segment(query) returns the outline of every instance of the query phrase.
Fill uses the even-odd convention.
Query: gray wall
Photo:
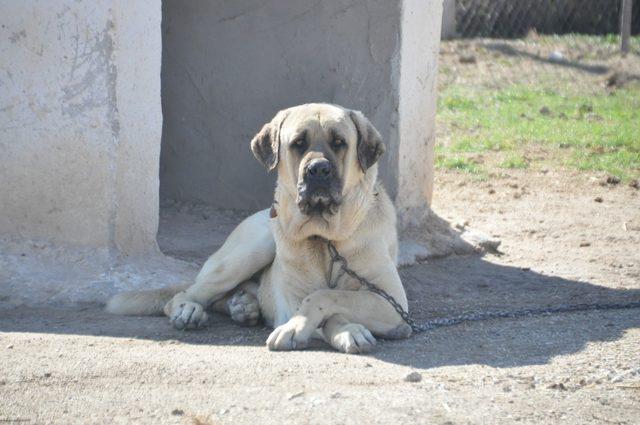
[[[110,0],[79,1],[73,0],[0,0],[2,23],[0,30],[0,238],[47,240],[58,244],[103,247],[129,254],[154,250],[158,218],[158,166],[161,125],[160,93],[161,11],[160,0],[121,2]]]
[[[396,194],[397,134],[393,127],[396,120],[398,101],[397,73],[399,49],[400,0],[368,0],[356,2],[352,0],[269,0],[258,2],[254,0],[198,1],[164,0],[163,7],[162,103],[164,116],[161,162],[161,197],[208,203],[227,208],[258,208],[268,206],[272,198],[274,179],[254,159],[249,148],[250,138],[281,108],[312,101],[329,102],[360,110],[370,117],[391,147],[383,158],[381,167],[383,178],[392,195]]]

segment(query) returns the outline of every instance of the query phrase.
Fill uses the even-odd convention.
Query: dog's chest
[[[304,241],[278,251],[278,259],[282,261],[284,267],[291,280],[297,282],[297,286],[305,292],[305,296],[317,290],[330,288],[335,289],[349,290],[358,289],[357,285],[352,285],[355,281],[343,272],[341,268],[340,263],[332,261],[326,241],[321,239],[316,240]],[[348,258],[348,252],[344,255]]]
[[[286,322],[295,312],[304,298],[316,291],[324,289],[347,290],[357,290],[360,285],[341,270],[339,264],[335,263],[332,268],[326,242],[318,241],[312,241],[308,243],[301,243],[278,249],[271,275],[271,286],[275,312],[275,326]]]

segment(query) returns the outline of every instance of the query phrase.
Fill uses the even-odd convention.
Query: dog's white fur
[[[305,104],[282,111],[252,140],[252,148],[257,157],[270,168],[277,168],[278,176],[274,206],[277,215],[272,218],[269,210],[263,210],[247,218],[232,232],[221,248],[207,260],[193,284],[187,287],[119,294],[108,302],[107,311],[118,314],[154,314],[163,310],[177,329],[197,328],[207,321],[206,307],[226,313],[239,322],[255,324],[260,313],[267,324],[275,328],[266,341],[271,350],[302,349],[313,336],[320,337],[339,351],[351,353],[368,352],[375,344],[374,335],[385,338],[407,338],[412,332],[389,303],[334,267],[332,279],[338,281],[335,290],[327,287],[330,262],[326,242],[316,236],[331,240],[353,269],[391,295],[407,310],[407,299],[396,268],[396,258],[398,249],[394,206],[377,179],[377,158],[383,150],[379,134],[361,113],[326,104]],[[298,159],[290,147],[293,138],[303,130],[313,140],[331,137],[330,129],[343,135],[347,148],[336,160],[342,182],[342,201],[336,213],[313,216],[302,214],[296,202],[297,189],[306,156]],[[309,151],[325,149],[312,144]]]

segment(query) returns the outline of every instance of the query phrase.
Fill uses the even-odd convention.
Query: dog
[[[277,170],[277,183],[272,207],[249,216],[235,228],[219,250],[207,260],[191,286],[118,294],[107,303],[107,310],[115,314],[166,314],[177,329],[192,329],[202,327],[208,319],[207,309],[228,314],[234,321],[247,325],[255,325],[261,317],[273,330],[265,343],[270,350],[297,350],[305,348],[312,338],[320,338],[343,353],[367,353],[375,347],[376,337],[388,339],[408,338],[413,332],[390,303],[332,264],[327,241],[331,242],[353,270],[393,297],[404,310],[408,311],[407,298],[396,267],[398,248],[395,208],[378,179],[378,160],[385,150],[380,134],[361,112],[329,104],[304,104],[279,111],[250,142],[253,155],[270,171]]]

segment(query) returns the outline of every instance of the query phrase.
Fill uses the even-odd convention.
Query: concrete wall
[[[396,139],[393,126],[398,105],[397,72],[400,38],[401,5],[399,1],[383,0],[354,1],[350,0],[268,0],[261,2],[242,0],[217,2],[166,0],[163,7],[163,110],[165,116],[161,168],[161,196],[204,202],[223,207],[262,208],[271,202],[275,176],[268,176],[249,150],[249,139],[281,108],[312,101],[330,102],[361,110],[372,119],[387,141]],[[397,151],[391,148],[383,159],[383,174],[388,187],[394,192]]]
[[[54,243],[105,247],[130,254],[154,250],[158,218],[158,174],[163,196],[226,207],[257,208],[270,204],[274,181],[251,156],[248,140],[280,108],[311,101],[333,102],[364,111],[381,131],[390,149],[381,161],[382,178],[400,208],[414,208],[428,201],[431,191],[435,74],[442,8],[441,0],[288,1],[268,0],[258,4],[252,0],[164,2],[162,13],[159,0],[21,1],[0,0],[0,103],[0,237],[19,239],[45,239]],[[161,122],[159,73],[162,43],[162,105],[166,114],[160,174],[158,168]],[[159,37],[161,17],[164,42]]]
[[[42,239],[61,244],[107,247],[129,254],[154,249],[158,218],[158,168],[161,127],[160,91],[161,13],[160,0],[81,0],[0,0],[0,7],[0,166],[0,236],[18,239]]]
[[[443,0],[309,0],[223,1],[219,2],[167,0],[163,2],[163,62],[162,81],[164,124],[161,164],[161,197],[206,203],[221,207],[254,209],[268,206],[272,198],[275,176],[268,176],[249,150],[249,140],[279,109],[306,102],[329,102],[364,111],[380,131],[389,147],[382,159],[381,175],[393,198],[401,191],[430,195],[432,172],[433,116],[435,112],[434,88]],[[407,97],[404,109],[407,114],[405,130],[399,129],[400,85],[404,80]],[[399,187],[401,168],[420,167],[418,180],[404,179]],[[416,158],[403,165],[399,158],[401,136],[412,146],[406,148],[405,159],[414,154]]]

